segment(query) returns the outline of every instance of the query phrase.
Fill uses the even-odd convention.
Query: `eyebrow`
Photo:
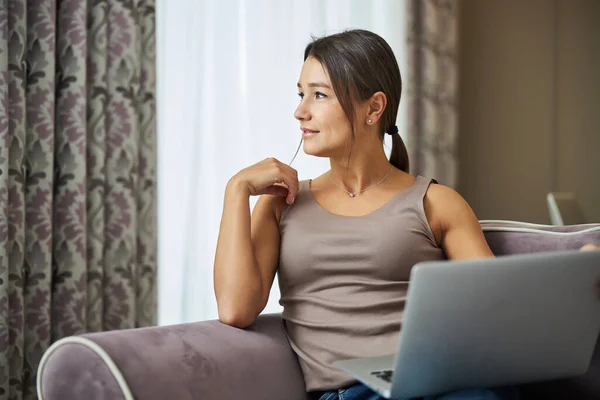
[[[330,85],[326,84],[328,83],[320,82],[310,82],[312,83],[308,83],[308,87],[318,87],[331,89]],[[302,87],[300,83],[297,83],[297,87],[300,88]]]

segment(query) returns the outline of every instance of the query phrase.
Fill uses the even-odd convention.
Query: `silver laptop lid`
[[[595,289],[595,282],[600,279],[600,251],[581,252],[571,251],[508,256],[485,260],[430,262],[416,265],[412,271],[391,392],[392,397],[414,397],[447,392],[466,387],[491,387],[580,375],[587,371],[600,329],[600,302]]]

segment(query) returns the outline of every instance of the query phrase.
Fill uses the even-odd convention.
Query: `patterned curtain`
[[[457,125],[458,121],[457,106],[458,97],[457,52],[457,26],[458,0],[409,0],[407,4],[408,50],[408,61],[409,67],[404,80],[407,87],[406,96],[408,115],[406,138],[411,164],[411,173],[418,174],[437,179],[441,183],[454,188],[457,178]]]
[[[36,370],[42,355],[52,342],[63,337],[90,331],[131,328],[156,324],[155,110],[155,43],[154,0],[0,0],[0,399],[35,399]]]

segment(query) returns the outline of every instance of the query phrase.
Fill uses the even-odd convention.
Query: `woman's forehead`
[[[315,86],[312,84],[317,83],[326,84],[329,88],[331,84],[328,74],[324,65],[313,57],[308,57],[305,61],[302,67],[299,83],[302,86]]]

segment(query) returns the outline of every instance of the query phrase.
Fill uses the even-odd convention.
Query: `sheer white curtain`
[[[158,134],[159,324],[169,324],[218,318],[212,285],[212,270],[225,186],[229,178],[241,169],[268,157],[275,157],[284,162],[290,161],[300,141],[299,125],[292,115],[298,103],[296,84],[303,60],[303,52],[312,35],[319,36],[351,28],[361,28],[371,30],[383,36],[395,51],[402,71],[406,69],[405,1],[401,0],[219,0],[157,0],[157,80]],[[293,164],[302,179],[318,176],[329,168],[327,160],[310,157],[301,152]],[[276,281],[265,312],[280,312],[278,287]],[[399,129],[403,132],[405,108],[401,106],[398,121]]]

